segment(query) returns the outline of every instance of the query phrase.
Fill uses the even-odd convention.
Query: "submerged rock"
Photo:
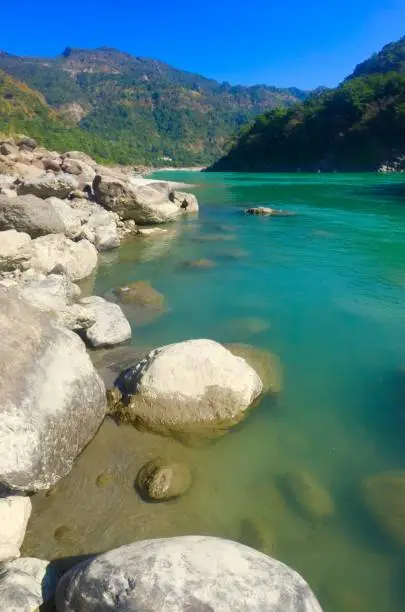
[[[213,261],[209,259],[207,259],[201,258],[203,259],[191,260],[183,263],[182,267],[184,268],[209,269],[216,267],[217,264]]]
[[[0,563],[11,560],[20,556],[20,548],[23,542],[27,525],[31,512],[31,503],[30,498],[16,495],[3,497],[0,494]],[[0,601],[0,610],[1,608],[1,599]]]
[[[225,345],[234,355],[243,358],[255,370],[262,380],[263,386],[263,392],[277,393],[281,391],[283,382],[283,374],[282,367],[279,357],[268,351],[246,344],[238,343],[229,343]]]
[[[287,211],[275,209],[268,207],[254,207],[245,209],[244,213],[248,215],[274,216],[295,216],[296,213],[290,212],[292,211]]]
[[[238,539],[241,543],[258,550],[266,554],[270,554],[274,552],[274,545],[273,536],[270,531],[268,524],[261,520],[256,518],[244,518],[241,522],[240,534]]]
[[[131,422],[141,424],[154,431],[164,433],[186,433],[205,436],[218,435],[243,419],[248,409],[262,391],[262,383],[258,375],[244,359],[235,356],[221,345],[211,340],[191,340],[158,348],[152,351],[140,362],[120,375],[115,383],[124,397],[120,413]]]
[[[143,466],[137,476],[136,481],[136,486],[138,490],[145,499],[152,501],[166,501],[180,496],[186,493],[189,489],[191,485],[191,474],[189,469],[186,465],[179,463],[170,463],[160,458],[157,458],[150,461]]]
[[[0,353],[0,369],[2,373],[0,380],[0,482],[12,489],[23,491],[37,491],[49,488],[70,471],[74,460],[96,432],[105,414],[106,408],[105,387],[94,369],[83,343],[75,334],[57,325],[52,316],[33,307],[14,290],[0,287],[0,335],[2,339],[2,349]]]
[[[361,487],[362,498],[365,505],[374,519],[380,526],[383,531],[389,536],[394,543],[403,548],[405,548],[405,471],[393,471],[381,473],[363,480]]]
[[[56,573],[52,569],[48,561],[28,557],[15,560],[7,564],[0,568],[0,610],[6,612],[33,612],[42,608],[43,604],[53,597],[56,589],[57,579]]]
[[[57,612],[104,612],[116,610],[118,601],[122,612],[146,610],[150,612],[168,612],[205,611],[216,612],[246,610],[250,612],[321,612],[321,608],[310,588],[301,576],[287,566],[259,552],[235,542],[212,537],[190,536],[137,542],[108,552],[75,567],[62,578],[58,585],[56,597]]]
[[[282,481],[282,485],[287,495],[305,517],[314,520],[324,519],[333,515],[335,510],[333,501],[329,493],[322,485],[318,483],[310,473],[304,471],[300,472],[297,471],[286,474]]]
[[[132,304],[148,307],[152,307],[161,310],[164,306],[165,299],[163,294],[154,289],[148,281],[139,280],[125,285],[113,291],[115,295],[121,303]]]

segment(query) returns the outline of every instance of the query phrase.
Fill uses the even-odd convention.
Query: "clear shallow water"
[[[372,175],[213,175],[169,172],[155,176],[198,184],[194,189],[201,205],[201,213],[171,228],[165,238],[129,240],[118,252],[105,255],[96,279],[94,292],[109,296],[114,288],[133,280],[147,280],[166,297],[167,309],[163,316],[139,324],[138,313],[127,311],[133,322],[133,347],[151,347],[195,337],[207,337],[223,342],[245,342],[278,354],[284,366],[284,387],[276,404],[266,399],[239,428],[206,449],[189,449],[176,442],[107,423],[79,459],[72,473],[57,486],[52,496],[36,496],[24,552],[47,557],[65,556],[97,551],[145,537],[197,532],[254,541],[246,522],[261,526],[265,550],[302,572],[317,594],[326,612],[399,612],[405,609],[405,587],[401,586],[405,558],[369,518],[360,498],[361,479],[388,469],[404,469],[405,395],[395,374],[405,363],[405,189],[401,192],[401,178]],[[189,495],[177,501],[158,505],[143,504],[134,494],[132,484],[140,465],[157,453],[190,463],[195,483]],[[282,493],[278,484],[287,471],[306,470],[332,495],[336,513],[325,521],[309,521]],[[276,218],[245,217],[239,212],[249,205],[268,205],[298,212],[296,217]],[[217,266],[202,270],[183,267],[185,262],[202,258],[214,261]],[[113,484],[100,488],[96,483],[99,473],[113,472]],[[70,530],[56,530],[66,524]]]

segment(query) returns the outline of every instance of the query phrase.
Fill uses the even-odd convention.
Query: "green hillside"
[[[54,59],[29,58],[0,53],[0,68],[42,94],[47,104],[69,121],[75,120],[79,129],[111,143],[110,148],[115,160],[121,163],[168,163],[193,165],[208,163],[222,155],[232,134],[259,113],[280,106],[291,106],[307,94],[297,89],[280,89],[260,85],[252,87],[232,86],[179,70],[156,60],[140,58],[108,48],[89,50],[67,48],[62,55]]]
[[[392,162],[405,155],[405,38],[396,43],[386,46],[381,52],[357,67],[352,75],[336,89],[321,91],[316,95],[311,95],[304,103],[289,109],[278,109],[259,116],[250,129],[245,130],[233,144],[228,154],[210,168],[215,171],[315,171],[319,169],[326,171],[359,171],[376,170],[383,164]]]

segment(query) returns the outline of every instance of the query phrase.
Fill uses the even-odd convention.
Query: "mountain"
[[[68,48],[57,58],[50,59],[14,56],[0,51],[0,69],[42,95],[47,105],[56,112],[60,121],[75,125],[79,130],[108,142],[115,161],[122,163],[168,163],[194,165],[203,165],[212,161],[224,153],[228,141],[233,133],[263,111],[280,106],[291,106],[306,97],[307,93],[295,88],[283,89],[261,85],[251,87],[233,86],[177,69],[157,60],[137,57],[110,48],[102,47],[95,50]]]
[[[337,88],[322,90],[312,94],[301,104],[288,109],[276,109],[259,116],[251,127],[242,131],[241,135],[235,140],[228,153],[209,169],[215,171],[314,171],[319,169],[326,171],[373,171],[386,164],[395,166],[405,155],[405,37],[397,42],[387,45],[380,52],[356,67],[353,73]]]

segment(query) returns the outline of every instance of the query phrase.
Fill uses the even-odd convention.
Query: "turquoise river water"
[[[397,543],[389,538],[369,514],[361,494],[362,479],[389,470],[405,469],[405,380],[400,373],[405,364],[405,189],[400,176],[356,175],[285,175],[205,174],[190,172],[155,173],[154,178],[185,181],[200,200],[200,213],[172,226],[164,237],[128,240],[118,252],[104,255],[95,283],[94,292],[108,297],[114,288],[133,280],[147,280],[165,296],[167,308],[163,315],[148,321],[132,318],[134,347],[152,347],[191,338],[211,338],[221,342],[243,342],[279,355],[284,369],[283,389],[276,402],[266,398],[237,429],[205,449],[174,449],[174,455],[188,455],[199,477],[187,500],[159,504],[142,511],[157,520],[149,530],[130,523],[137,510],[115,507],[115,521],[126,522],[129,532],[101,541],[100,549],[146,536],[201,532],[242,539],[252,544],[262,537],[266,551],[298,570],[310,583],[326,612],[401,612],[405,610],[404,555]],[[287,471],[307,471],[331,495],[335,512],[323,520],[309,520],[281,491],[277,484]],[[53,554],[36,544],[35,529],[42,535],[50,522],[52,498],[38,497],[26,545],[27,552]],[[246,217],[241,210],[252,205],[266,205],[296,212],[296,217]],[[59,492],[62,506],[68,495],[62,488],[77,490],[81,460]],[[216,266],[197,268],[184,266],[186,261],[209,258]],[[95,509],[91,520],[97,537],[113,528],[97,522]],[[70,521],[85,536],[89,519],[78,516]],[[89,552],[67,545],[62,554]],[[58,493],[56,489],[52,508],[57,506]]]

